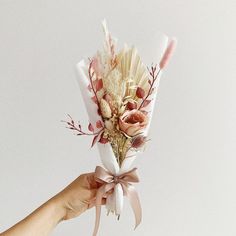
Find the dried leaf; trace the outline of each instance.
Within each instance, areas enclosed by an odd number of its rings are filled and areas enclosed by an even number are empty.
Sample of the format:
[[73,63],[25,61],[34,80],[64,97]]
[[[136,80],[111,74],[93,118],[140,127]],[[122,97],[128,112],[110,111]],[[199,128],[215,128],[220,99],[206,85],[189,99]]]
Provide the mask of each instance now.
[[129,110],[137,109],[137,103],[128,102],[126,106]]
[[142,107],[145,107],[149,105],[151,101],[152,100],[145,100],[143,103]]
[[150,113],[148,111],[142,110],[141,110],[143,114],[148,115]]
[[96,84],[96,91],[100,91],[103,87],[103,80],[101,79],[99,79]]
[[98,80],[99,79],[96,79],[92,81],[92,85],[95,90],[97,85]]
[[136,91],[136,96],[139,98],[144,98],[145,94],[144,88],[143,90],[141,87],[138,87]]
[[98,102],[96,96],[94,96],[91,98],[94,103],[97,104],[98,104]]
[[156,65],[151,67],[153,72],[155,73],[156,69]]
[[153,87],[150,92],[151,95],[154,91],[156,89]]
[[98,107],[97,112],[100,117],[101,115],[101,111]]
[[92,91],[92,88],[90,83],[87,87],[90,92]]
[[90,132],[94,132],[94,128],[92,124],[90,123],[89,122],[88,129]]
[[146,137],[142,135],[139,135],[135,137],[132,139],[131,147],[134,148],[140,148],[144,146],[142,145],[144,145],[146,141]]
[[103,127],[103,124],[100,120],[96,122],[96,127],[99,129]]
[[98,140],[99,135],[95,135],[97,136],[94,136],[91,147],[95,146],[94,145]]
[[108,143],[108,139],[103,137],[102,135],[99,141],[99,143],[105,144]]

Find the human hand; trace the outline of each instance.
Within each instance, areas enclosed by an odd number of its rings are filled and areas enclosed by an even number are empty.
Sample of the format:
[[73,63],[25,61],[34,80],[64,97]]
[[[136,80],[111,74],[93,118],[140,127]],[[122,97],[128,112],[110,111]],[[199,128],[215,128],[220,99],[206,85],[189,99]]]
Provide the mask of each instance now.
[[[78,216],[85,211],[95,206],[95,203],[97,190],[101,185],[97,182],[95,180],[94,173],[90,173],[86,174],[82,174],[70,184],[63,190],[54,197],[54,201],[55,200],[60,203],[60,205],[64,208],[65,212],[63,219],[66,220],[73,218]],[[103,204],[105,203],[105,199],[103,199]]]
[[[49,235],[56,225],[63,220],[67,220],[78,216],[86,210],[96,205],[95,204],[97,189],[102,185],[95,181],[94,173],[90,173],[86,174],[83,174],[76,179],[63,190],[59,193],[46,202],[25,218],[4,232],[0,234],[0,235],[5,236],[28,236],[35,235],[33,236]],[[105,199],[103,199],[103,204],[105,203]]]

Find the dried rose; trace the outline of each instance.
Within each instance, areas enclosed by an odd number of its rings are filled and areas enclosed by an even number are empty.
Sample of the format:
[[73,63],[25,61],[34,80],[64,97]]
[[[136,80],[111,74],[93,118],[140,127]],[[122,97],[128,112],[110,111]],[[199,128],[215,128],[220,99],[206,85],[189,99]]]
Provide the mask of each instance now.
[[143,147],[146,141],[147,137],[142,135],[137,135],[139,136],[135,136],[132,140],[131,147],[134,148],[139,148]]
[[127,111],[120,117],[119,122],[119,126],[120,130],[121,130],[129,136],[134,136],[142,132],[143,129],[147,126],[148,122],[148,117],[142,111],[135,109],[133,109],[135,110]]
[[106,100],[102,98],[100,101],[100,107],[101,113],[104,118],[111,118],[112,114],[110,106]]

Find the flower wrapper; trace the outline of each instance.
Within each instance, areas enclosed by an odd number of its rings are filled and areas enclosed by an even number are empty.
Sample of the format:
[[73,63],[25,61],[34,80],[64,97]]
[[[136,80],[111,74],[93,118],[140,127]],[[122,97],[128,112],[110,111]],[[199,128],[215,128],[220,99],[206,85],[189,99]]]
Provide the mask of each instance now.
[[[88,130],[94,135],[93,139],[92,146],[97,143],[101,161],[107,172],[113,178],[107,185],[112,184],[112,192],[106,196],[106,207],[108,211],[114,213],[119,217],[123,208],[124,196],[130,197],[130,202],[135,214],[136,220],[136,226],[141,222],[141,209],[137,194],[135,192],[135,197],[129,194],[131,183],[122,181],[127,177],[132,180],[133,175],[133,182],[138,182],[133,165],[138,153],[142,150],[146,141],[151,122],[161,75],[162,71],[168,62],[174,49],[175,41],[171,41],[168,46],[168,36],[162,35],[156,45],[149,45],[150,48],[158,48],[157,54],[152,60],[158,63],[147,69],[140,57],[136,48],[125,46],[116,54],[116,42],[111,36],[104,21],[103,26],[105,37],[104,49],[89,60],[81,60],[76,66],[77,79],[87,112],[89,118],[89,122]],[[81,130],[81,126],[76,127],[72,118],[68,123],[70,129],[77,131],[79,136],[89,134]],[[96,235],[98,228],[100,215],[97,211],[97,220],[94,235]],[[116,177],[126,176],[115,183]]]

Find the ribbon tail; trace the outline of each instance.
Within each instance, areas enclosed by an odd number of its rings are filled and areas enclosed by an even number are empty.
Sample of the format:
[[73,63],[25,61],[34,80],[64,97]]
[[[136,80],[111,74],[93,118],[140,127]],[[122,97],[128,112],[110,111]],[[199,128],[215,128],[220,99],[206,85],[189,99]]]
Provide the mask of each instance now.
[[101,205],[97,205],[96,208],[96,218],[95,225],[93,233],[93,236],[96,236],[98,232],[100,222],[101,212]]
[[96,218],[95,225],[93,233],[93,236],[96,236],[98,232],[100,223],[101,213],[101,208],[103,196],[106,195],[104,194],[114,188],[114,184],[112,183],[110,184],[106,184],[102,186],[97,190],[96,199]]
[[101,187],[100,187],[97,192],[96,197],[96,216],[95,225],[93,233],[93,236],[96,236],[98,232],[100,222],[101,214],[101,209],[102,199],[105,192],[104,193],[105,189],[105,185]]
[[138,194],[134,187],[135,186],[129,185],[124,188],[125,190],[125,194],[129,200],[131,206],[135,216],[135,228],[133,229],[136,229],[141,222],[142,220],[142,210],[141,205]]

